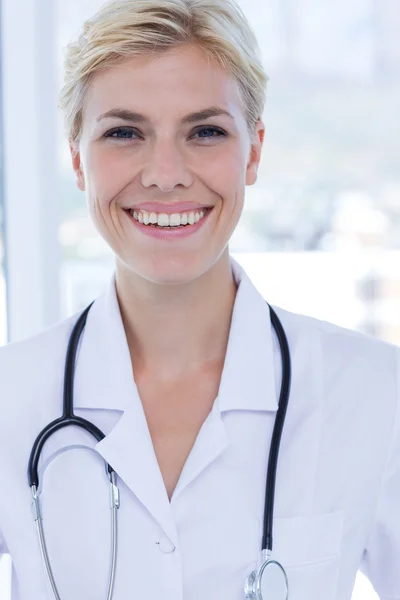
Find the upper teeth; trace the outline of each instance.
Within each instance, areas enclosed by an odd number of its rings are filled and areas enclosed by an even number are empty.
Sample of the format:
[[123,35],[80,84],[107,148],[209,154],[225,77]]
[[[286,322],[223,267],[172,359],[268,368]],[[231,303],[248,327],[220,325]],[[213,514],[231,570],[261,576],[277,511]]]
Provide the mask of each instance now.
[[206,210],[202,209],[201,211],[185,213],[176,213],[170,214],[153,212],[149,213],[143,210],[138,211],[136,210],[130,211],[134,218],[144,225],[155,224],[162,227],[186,225],[192,225],[198,222],[206,214]]

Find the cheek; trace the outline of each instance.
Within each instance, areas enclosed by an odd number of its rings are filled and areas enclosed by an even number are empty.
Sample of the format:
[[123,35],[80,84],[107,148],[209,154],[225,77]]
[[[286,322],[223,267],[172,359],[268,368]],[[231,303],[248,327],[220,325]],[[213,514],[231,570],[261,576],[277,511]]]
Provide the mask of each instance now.
[[239,198],[244,191],[245,181],[245,171],[246,167],[244,158],[239,152],[229,154],[222,160],[215,160],[208,170],[208,184],[210,188],[214,190],[227,202],[234,202],[237,197]]
[[87,199],[90,204],[97,203],[102,210],[111,203],[111,202],[129,182],[128,175],[121,162],[113,153],[93,152],[87,162],[87,172],[89,176],[87,183]]

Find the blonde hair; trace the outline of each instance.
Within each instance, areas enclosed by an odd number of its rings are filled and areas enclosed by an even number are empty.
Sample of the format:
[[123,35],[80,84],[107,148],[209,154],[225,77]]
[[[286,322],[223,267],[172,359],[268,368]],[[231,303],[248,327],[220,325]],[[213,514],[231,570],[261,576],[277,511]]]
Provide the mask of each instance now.
[[81,133],[84,102],[89,85],[96,73],[132,56],[158,53],[183,44],[194,44],[201,48],[210,59],[216,60],[218,64],[237,80],[241,92],[248,129],[252,132],[255,124],[262,116],[265,104],[266,86],[268,79],[263,67],[257,40],[243,12],[234,0],[115,0],[106,4],[91,18],[84,23],[82,32],[76,41],[71,42],[66,48],[64,58],[64,83],[61,93],[59,105],[64,112],[65,121],[68,137],[77,142]]

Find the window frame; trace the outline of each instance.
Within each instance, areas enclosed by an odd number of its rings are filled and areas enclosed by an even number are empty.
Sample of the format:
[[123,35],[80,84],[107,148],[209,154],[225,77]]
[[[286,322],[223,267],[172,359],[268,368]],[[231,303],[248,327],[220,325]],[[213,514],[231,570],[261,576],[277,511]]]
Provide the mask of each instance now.
[[8,335],[8,341],[15,341],[35,334],[60,319],[59,283],[60,263],[60,249],[58,238],[60,215],[57,169],[57,99],[54,39],[55,33],[55,4],[53,0],[1,0],[1,28],[3,131],[4,249]]

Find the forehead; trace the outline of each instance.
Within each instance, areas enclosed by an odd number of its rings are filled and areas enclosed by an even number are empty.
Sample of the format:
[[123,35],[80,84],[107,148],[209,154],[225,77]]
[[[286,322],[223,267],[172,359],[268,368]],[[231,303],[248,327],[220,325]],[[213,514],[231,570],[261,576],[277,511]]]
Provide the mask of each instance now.
[[220,67],[217,62],[209,58],[198,48],[191,46],[181,46],[154,56],[131,57],[96,74],[91,83],[85,100],[84,117],[91,119],[116,107],[143,111],[152,119],[162,116],[184,115],[194,110],[217,105],[229,111],[236,118],[242,116],[242,100],[237,80]]

